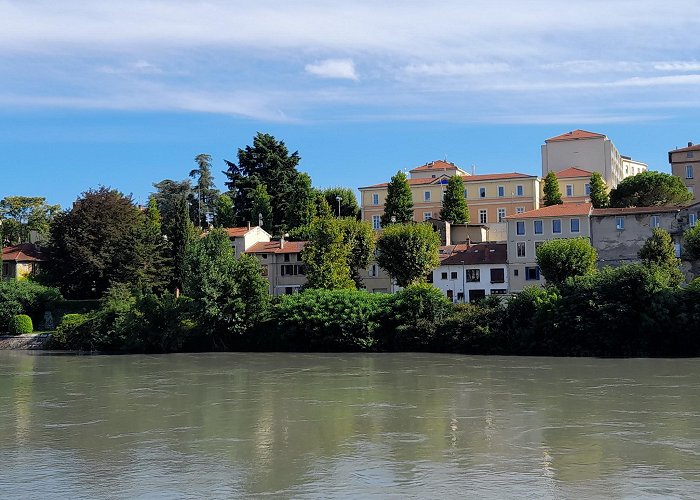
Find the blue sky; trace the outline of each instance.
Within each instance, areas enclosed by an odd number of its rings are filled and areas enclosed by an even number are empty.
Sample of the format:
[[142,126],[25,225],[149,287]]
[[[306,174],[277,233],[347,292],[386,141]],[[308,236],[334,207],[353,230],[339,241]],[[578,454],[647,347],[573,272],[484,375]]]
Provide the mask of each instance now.
[[[622,153],[648,163],[652,168],[668,172],[667,151],[700,140],[700,3],[693,0],[653,1],[445,1],[428,4],[423,1],[235,1],[123,0],[119,2],[0,0],[0,195],[39,195],[67,207],[85,189],[108,184],[144,201],[156,180],[185,178],[199,152],[212,154],[217,172],[259,131],[273,134],[302,155],[301,169],[309,173],[318,187],[341,185],[355,187],[386,181],[395,171],[445,157],[468,170],[475,164],[477,173],[508,172],[540,173],[540,145],[548,137],[579,128],[607,134]],[[224,174],[217,174],[217,181],[223,188]]]

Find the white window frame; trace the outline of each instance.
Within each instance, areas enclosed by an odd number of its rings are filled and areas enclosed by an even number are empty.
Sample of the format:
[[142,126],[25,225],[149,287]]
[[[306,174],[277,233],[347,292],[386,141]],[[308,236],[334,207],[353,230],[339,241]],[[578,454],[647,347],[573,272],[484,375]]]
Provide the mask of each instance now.
[[482,198],[486,198],[486,187],[482,187],[484,186],[480,187],[479,188],[479,197]]
[[[573,233],[580,233],[580,219],[578,218],[571,218],[570,221],[570,232]],[[576,222],[576,228],[574,231],[574,222]]]
[[479,212],[479,218],[480,224],[485,224],[487,223],[488,215],[487,209],[480,209]]
[[693,175],[694,174],[692,165],[686,165],[686,179],[692,179],[694,178]]
[[506,217],[506,208],[498,208],[497,211],[497,218],[499,223],[502,222],[504,222],[504,218]]
[[587,182],[584,186],[584,192],[586,196],[589,196],[591,193],[590,184],[588,183]]
[[524,207],[516,207],[516,214],[521,214],[525,212],[525,211]]
[[693,213],[689,213],[689,224],[692,228],[693,227],[697,224],[697,214]]
[[432,212],[423,212],[423,220],[426,221],[430,219],[432,219]]
[[428,191],[424,191],[424,202],[430,202],[431,200],[431,191],[427,190]]
[[656,228],[660,227],[660,219],[658,215],[652,215],[650,218],[650,227],[652,228]]
[[373,193],[372,196],[372,205],[376,206],[379,205],[379,194],[377,193]]
[[524,186],[522,185],[516,185],[516,196],[520,197],[524,196]]
[[516,221],[516,235],[520,236],[524,236],[526,233],[525,226],[525,222],[523,221]]
[[505,187],[501,185],[500,184],[497,188],[498,197],[505,197]]
[[[562,230],[561,221],[561,219],[552,219],[552,234],[561,234]],[[555,231],[555,222],[558,222],[559,227],[559,231]]]
[[[543,234],[543,229],[544,225],[543,220],[537,220],[533,221],[533,233],[536,234]],[[538,222],[539,224],[539,231],[537,230],[538,228]]]
[[616,228],[619,232],[620,231],[625,229],[625,218],[623,217],[616,217]]
[[569,197],[573,197],[574,195],[574,186],[571,184],[566,184],[565,188],[566,196]]
[[524,242],[516,242],[516,257],[519,258],[526,258],[526,243]]
[[372,218],[372,225],[374,230],[379,230],[381,227],[381,216],[377,215],[373,215]]
[[369,269],[368,272],[368,276],[371,277],[377,277],[378,275],[378,265],[376,264],[372,264]]

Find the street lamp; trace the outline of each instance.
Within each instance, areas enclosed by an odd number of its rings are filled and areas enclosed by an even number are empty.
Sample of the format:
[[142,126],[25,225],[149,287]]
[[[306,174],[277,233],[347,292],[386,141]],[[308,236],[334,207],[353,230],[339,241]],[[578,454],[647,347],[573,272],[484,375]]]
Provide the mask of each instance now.
[[466,291],[465,286],[466,278],[465,273],[464,260],[461,260],[463,281],[462,294],[463,292],[463,303],[466,303]]
[[340,217],[341,208],[341,204],[342,198],[341,196],[336,196],[336,200],[338,203],[338,217]]

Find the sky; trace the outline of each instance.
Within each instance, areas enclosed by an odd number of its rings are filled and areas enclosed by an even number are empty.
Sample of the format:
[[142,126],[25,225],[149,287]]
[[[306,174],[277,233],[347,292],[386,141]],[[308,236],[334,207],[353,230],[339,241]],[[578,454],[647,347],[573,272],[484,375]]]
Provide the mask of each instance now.
[[608,135],[622,154],[647,163],[653,169],[670,172],[667,151],[700,140],[700,2],[693,0],[588,0],[584,2],[503,0],[391,1],[374,0],[318,1],[122,0],[118,2],[65,0],[0,0],[0,195],[43,196],[67,208],[82,191],[102,185],[113,187],[144,203],[157,180],[186,178],[200,152],[212,155],[217,185],[224,189],[224,159],[235,161],[237,150],[249,145],[257,132],[270,133],[301,155],[300,169],[309,173],[317,187],[341,186],[358,187],[386,181],[397,171],[443,158],[478,174],[516,171],[531,174],[541,173],[540,147],[546,138],[579,128]]

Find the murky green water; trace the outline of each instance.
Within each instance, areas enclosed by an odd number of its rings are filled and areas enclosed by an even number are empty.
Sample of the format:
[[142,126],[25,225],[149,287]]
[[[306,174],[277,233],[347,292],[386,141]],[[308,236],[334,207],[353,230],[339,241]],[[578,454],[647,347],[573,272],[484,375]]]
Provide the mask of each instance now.
[[385,354],[374,355],[256,354],[218,354],[151,356],[69,356],[0,351],[0,498],[72,498],[353,497],[506,498],[675,497],[700,498],[700,360],[616,360],[470,357],[447,355]]

